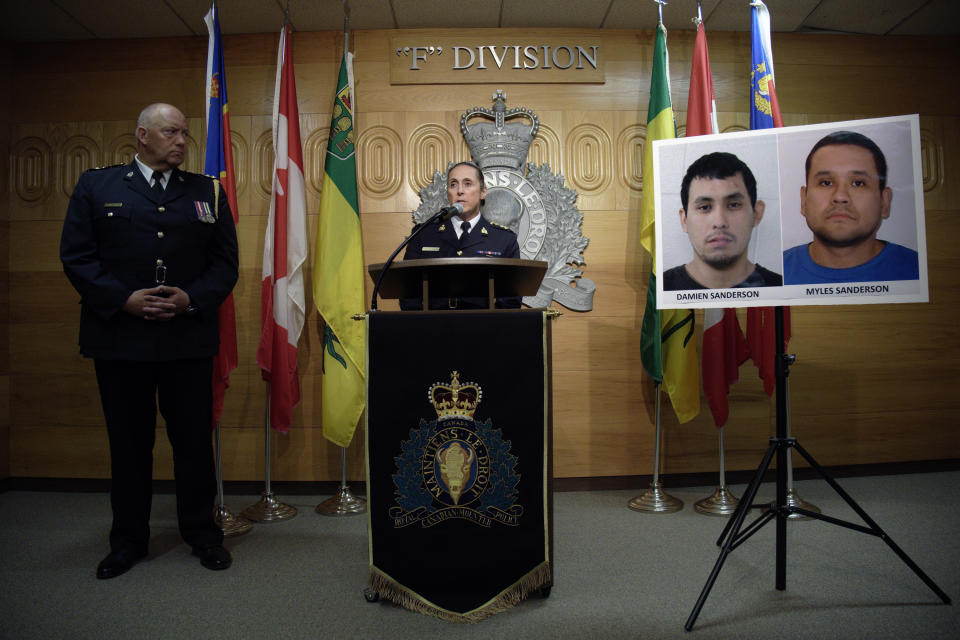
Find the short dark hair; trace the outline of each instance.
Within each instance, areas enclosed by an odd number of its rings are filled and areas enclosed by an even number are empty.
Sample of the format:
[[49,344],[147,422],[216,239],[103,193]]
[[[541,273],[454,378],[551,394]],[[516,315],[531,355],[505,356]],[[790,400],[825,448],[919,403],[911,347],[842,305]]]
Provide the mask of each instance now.
[[449,173],[454,169],[459,166],[467,166],[472,167],[476,171],[481,189],[481,192],[485,187],[485,183],[482,171],[479,166],[475,163],[471,161],[461,161],[449,167],[447,171],[447,176],[449,176]]
[[687,210],[690,183],[696,178],[710,179],[725,179],[740,174],[747,189],[752,207],[756,205],[757,197],[756,179],[747,165],[735,155],[727,152],[714,152],[700,157],[689,166],[681,184],[681,198],[683,209]]
[[879,187],[881,191],[886,187],[887,165],[884,154],[877,144],[865,135],[850,131],[836,131],[820,139],[813,147],[806,158],[805,167],[805,182],[808,180],[812,161],[813,154],[822,147],[834,145],[851,145],[860,147],[869,151],[873,156],[879,179]]

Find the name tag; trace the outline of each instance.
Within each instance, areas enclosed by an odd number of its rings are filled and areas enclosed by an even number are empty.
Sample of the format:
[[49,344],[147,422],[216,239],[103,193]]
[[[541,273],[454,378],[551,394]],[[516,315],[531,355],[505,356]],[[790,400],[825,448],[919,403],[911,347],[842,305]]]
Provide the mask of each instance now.
[[440,248],[438,247],[423,247],[422,246],[421,251],[426,252],[439,252]]

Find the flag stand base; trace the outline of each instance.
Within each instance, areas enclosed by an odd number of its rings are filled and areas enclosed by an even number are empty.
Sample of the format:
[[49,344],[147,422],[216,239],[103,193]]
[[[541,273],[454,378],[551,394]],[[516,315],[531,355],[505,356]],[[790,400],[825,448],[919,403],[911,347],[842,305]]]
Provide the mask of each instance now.
[[713,516],[728,517],[736,511],[739,501],[725,486],[719,486],[712,495],[697,501],[694,505],[694,509],[699,513]]
[[[720,554],[696,603],[685,624],[685,631],[691,631],[728,555],[771,520],[776,519],[776,590],[786,590],[786,523],[791,514],[798,514],[881,538],[913,572],[946,604],[952,603],[950,597],[908,556],[833,479],[793,437],[787,437],[787,419],[786,378],[795,356],[784,354],[784,334],[783,307],[775,307],[775,342],[777,435],[771,439],[767,450],[733,516],[727,523],[717,543],[721,548]],[[794,448],[857,514],[867,526],[849,522],[787,504],[788,466],[788,453]],[[766,505],[753,505],[764,475],[773,461],[776,455],[776,500]],[[753,508],[762,508],[762,513],[741,531],[748,511]]]
[[235,516],[227,507],[220,505],[216,510],[214,517],[215,522],[223,532],[224,537],[231,537],[241,535],[249,532],[252,527],[251,521],[242,516]]
[[340,516],[357,515],[366,512],[366,502],[363,498],[359,498],[355,496],[347,485],[344,484],[339,487],[337,494],[326,500],[318,504],[314,510],[319,514],[329,516]]
[[633,510],[642,512],[661,513],[666,513],[680,511],[683,507],[683,502],[667,493],[663,491],[660,482],[652,482],[649,489],[643,494],[632,499],[628,503],[628,507]]
[[242,515],[253,522],[273,522],[286,520],[294,517],[297,513],[297,508],[278,501],[276,497],[272,492],[264,491],[261,495],[261,499],[256,503],[247,507],[243,510]]

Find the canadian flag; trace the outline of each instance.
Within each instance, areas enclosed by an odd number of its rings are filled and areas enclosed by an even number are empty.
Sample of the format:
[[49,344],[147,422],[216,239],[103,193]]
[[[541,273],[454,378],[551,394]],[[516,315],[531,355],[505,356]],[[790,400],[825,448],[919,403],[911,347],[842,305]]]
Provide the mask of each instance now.
[[269,382],[270,422],[272,428],[282,432],[288,431],[292,418],[292,410],[299,402],[300,397],[297,362],[297,345],[305,320],[305,293],[302,268],[307,256],[306,237],[306,207],[301,140],[291,44],[291,28],[287,23],[281,33],[279,49],[273,117],[274,175],[263,257],[261,310],[262,332],[256,358],[264,379]]
[[[741,329],[735,310],[709,308],[704,311],[704,328],[701,366],[704,392],[716,426],[721,427],[726,423],[729,414],[728,395],[730,385],[737,381],[739,367],[749,356],[748,346]],[[716,110],[706,37],[703,25],[698,23],[694,48],[687,113],[686,137],[718,133]]]

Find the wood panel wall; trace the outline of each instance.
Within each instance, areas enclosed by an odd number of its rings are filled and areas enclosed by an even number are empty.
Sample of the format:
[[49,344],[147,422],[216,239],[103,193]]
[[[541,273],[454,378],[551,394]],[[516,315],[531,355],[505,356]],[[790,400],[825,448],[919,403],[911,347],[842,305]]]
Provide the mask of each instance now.
[[[459,114],[472,105],[488,105],[494,89],[506,89],[508,107],[525,106],[539,113],[542,133],[530,160],[549,163],[578,191],[587,246],[585,275],[598,284],[592,312],[566,312],[554,322],[555,472],[559,478],[651,474],[653,463],[653,384],[641,373],[639,332],[650,264],[638,241],[640,146],[645,128],[653,33],[605,30],[599,37],[607,74],[604,85],[483,85],[389,86],[390,30],[354,33],[360,200],[366,262],[381,262],[410,228],[410,213],[418,204],[417,189],[449,160],[468,157],[458,129]],[[960,407],[957,316],[960,273],[955,228],[958,215],[960,88],[949,79],[960,63],[957,45],[949,39],[774,34],[777,86],[787,125],[920,112],[923,138],[930,304],[795,308],[791,351],[799,355],[790,377],[793,432],[822,463],[832,465],[960,457],[955,416]],[[67,200],[79,173],[91,166],[125,161],[133,154],[135,118],[144,104],[160,100],[177,104],[189,118],[192,138],[186,169],[200,169],[206,38],[26,45],[9,52],[0,154],[10,164],[0,211],[3,296],[9,274],[9,302],[0,325],[0,454],[9,446],[9,475],[35,477],[108,477],[110,463],[92,365],[77,352],[78,298],[61,272],[57,247]],[[241,364],[232,379],[223,420],[224,478],[259,481],[264,475],[264,387],[254,360],[259,333],[259,278],[272,166],[269,131],[278,34],[227,36],[225,51],[239,190],[241,275],[236,292]],[[320,341],[318,319],[308,292],[309,315],[300,346],[302,400],[289,435],[272,435],[273,480],[338,480],[340,454],[320,434]],[[296,33],[294,47],[308,194],[308,234],[313,238],[325,146],[342,33]],[[725,430],[727,469],[753,469],[774,430],[774,408],[749,362],[731,393],[731,418]],[[749,33],[708,34],[721,130],[747,128]],[[717,434],[705,404],[699,418],[681,426],[665,401],[662,473],[714,471],[717,467]],[[671,79],[678,124],[682,133],[694,32],[673,30],[669,39]],[[363,441],[359,436],[348,450],[348,477],[363,478]],[[158,479],[173,474],[168,445],[159,437],[155,466]],[[524,30],[513,35],[527,42],[550,33]]]

